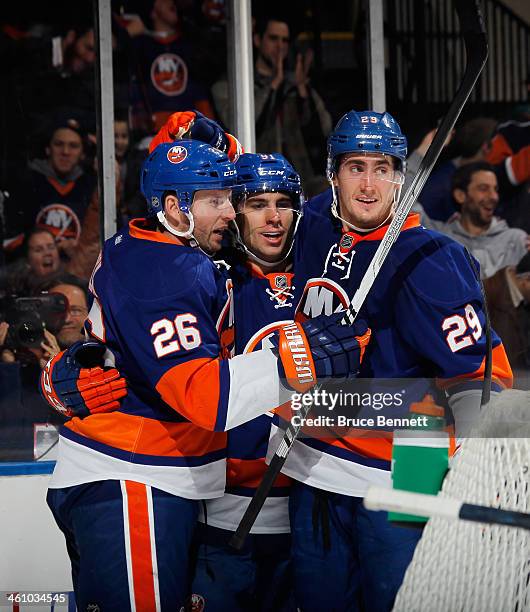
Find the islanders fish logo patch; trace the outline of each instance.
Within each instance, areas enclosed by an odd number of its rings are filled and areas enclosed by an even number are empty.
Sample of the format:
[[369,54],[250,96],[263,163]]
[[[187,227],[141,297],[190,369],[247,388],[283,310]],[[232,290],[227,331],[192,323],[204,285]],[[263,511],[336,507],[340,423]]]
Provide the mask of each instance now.
[[183,146],[177,145],[170,148],[167,153],[167,158],[170,163],[174,164],[178,164],[184,161],[188,154],[188,150]]
[[182,94],[185,90],[187,86],[188,76],[188,69],[183,59],[178,55],[171,53],[166,53],[158,56],[153,62],[151,69],[151,80],[154,87],[161,93],[168,96],[176,96]]
[[44,207],[38,214],[36,218],[36,226],[43,229],[50,231],[56,239],[64,238],[77,240],[80,236],[81,232],[81,224],[79,219],[75,212],[69,206],[57,203]]

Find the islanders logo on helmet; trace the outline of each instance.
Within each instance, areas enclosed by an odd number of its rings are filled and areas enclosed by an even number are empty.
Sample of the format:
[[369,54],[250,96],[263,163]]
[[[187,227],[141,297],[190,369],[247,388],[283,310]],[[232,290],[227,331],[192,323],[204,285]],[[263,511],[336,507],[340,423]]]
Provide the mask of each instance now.
[[178,164],[184,161],[188,154],[188,150],[183,146],[179,145],[175,145],[170,148],[167,153],[167,158],[170,163],[174,164]]
[[164,202],[164,195],[168,192],[175,192],[179,202],[179,207],[182,212],[188,213],[193,201],[194,194],[200,190],[231,189],[235,184],[236,169],[225,154],[200,141],[182,140],[178,144],[172,143],[163,143],[157,146],[144,162],[141,173],[140,186],[142,192],[147,201],[148,215],[153,216],[163,212]]
[[360,152],[384,154],[389,155],[399,160],[400,170],[404,169],[407,153],[407,142],[400,129],[399,125],[389,113],[380,113],[373,111],[350,111],[341,118],[328,139],[328,153],[327,174],[330,181],[336,167],[336,162],[338,157],[346,153]]

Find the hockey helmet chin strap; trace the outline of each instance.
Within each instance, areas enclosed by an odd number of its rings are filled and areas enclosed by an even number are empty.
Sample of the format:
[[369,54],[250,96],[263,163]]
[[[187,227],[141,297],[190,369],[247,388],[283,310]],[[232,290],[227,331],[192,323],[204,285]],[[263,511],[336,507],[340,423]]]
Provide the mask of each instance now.
[[243,250],[248,258],[265,268],[273,268],[281,264],[288,259],[292,251],[294,244],[294,237],[296,233],[302,214],[300,211],[293,211],[296,215],[296,219],[290,240],[290,245],[286,253],[281,257],[279,259],[272,262],[264,260],[256,255],[256,254],[247,247],[242,238],[237,224],[235,220],[233,222],[233,227],[235,228],[236,240],[238,244]]
[[188,219],[189,225],[188,229],[184,232],[176,230],[167,220],[163,211],[157,212],[157,219],[163,226],[163,227],[173,235],[179,238],[183,238],[189,242],[189,246],[197,248],[208,257],[211,258],[216,254],[205,251],[201,246],[193,234],[194,227],[195,227],[193,215],[191,212],[187,212],[181,211],[186,217]]
[[393,201],[387,216],[379,225],[371,228],[359,228],[339,215],[339,210],[338,197],[336,192],[336,188],[331,177],[329,180],[331,187],[333,197],[331,205],[331,211],[333,215],[349,228],[359,233],[366,233],[374,231],[385,225],[392,217],[400,199],[402,188],[402,184],[395,191],[393,197]]
[[172,226],[168,221],[163,210],[157,213],[157,217],[158,221],[162,224],[165,229],[175,236],[186,239],[190,242],[190,246],[200,248],[198,243],[196,239],[193,235],[193,231],[195,226],[193,216],[191,212],[187,212],[181,211],[180,212],[185,215],[189,223],[189,228],[185,231],[179,231]]

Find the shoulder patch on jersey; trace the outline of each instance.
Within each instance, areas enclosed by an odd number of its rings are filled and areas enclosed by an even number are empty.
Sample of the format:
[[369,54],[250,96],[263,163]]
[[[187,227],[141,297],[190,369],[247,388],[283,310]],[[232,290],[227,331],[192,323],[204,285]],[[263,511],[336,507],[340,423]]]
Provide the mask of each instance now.
[[394,266],[396,276],[420,297],[428,302],[444,305],[456,305],[472,299],[481,299],[479,283],[463,246],[449,237],[432,230],[419,227],[403,232],[397,242],[392,248],[389,256]]

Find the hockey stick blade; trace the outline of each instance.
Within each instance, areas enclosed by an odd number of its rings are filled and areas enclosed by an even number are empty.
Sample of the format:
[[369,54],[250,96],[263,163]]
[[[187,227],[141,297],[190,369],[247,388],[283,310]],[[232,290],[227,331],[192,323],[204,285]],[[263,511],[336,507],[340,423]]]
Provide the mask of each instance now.
[[[447,136],[453,128],[480,74],[488,56],[487,38],[479,6],[479,0],[455,0],[455,6],[466,51],[466,69],[460,86],[409,188],[398,206],[394,216],[344,316],[342,323],[352,325],[373,284],[390,249],[396,240],[415,200],[420,192],[440,154]],[[265,474],[240,522],[236,531],[230,542],[231,546],[240,550],[256,519],[291,449],[301,430],[301,425],[294,426],[290,422]],[[300,408],[301,423],[311,409],[311,405]]]
[[468,503],[453,498],[437,495],[429,495],[379,487],[370,487],[364,499],[363,504],[367,509],[375,511],[386,511],[403,513],[426,517],[436,517],[457,520],[465,520],[473,522],[508,526],[526,529],[530,529],[530,514],[521,512]]

